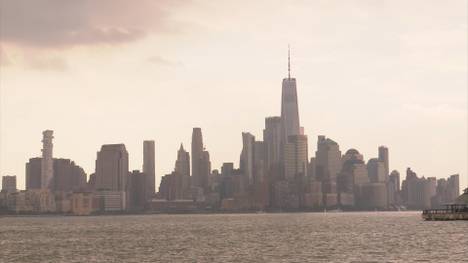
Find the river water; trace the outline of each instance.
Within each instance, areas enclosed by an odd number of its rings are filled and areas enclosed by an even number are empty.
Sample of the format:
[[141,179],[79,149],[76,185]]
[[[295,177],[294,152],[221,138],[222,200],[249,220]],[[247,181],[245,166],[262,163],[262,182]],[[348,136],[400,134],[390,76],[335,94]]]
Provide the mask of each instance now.
[[418,212],[370,212],[368,213],[313,213],[173,215],[98,216],[88,217],[55,216],[46,217],[8,217],[0,218],[0,262],[187,262],[468,262],[468,221],[424,222]]

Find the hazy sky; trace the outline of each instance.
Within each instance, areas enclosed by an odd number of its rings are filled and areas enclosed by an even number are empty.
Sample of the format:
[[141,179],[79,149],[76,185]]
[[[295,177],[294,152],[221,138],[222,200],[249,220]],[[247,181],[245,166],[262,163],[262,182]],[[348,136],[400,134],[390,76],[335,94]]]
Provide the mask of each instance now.
[[297,78],[301,124],[309,138],[309,156],[315,155],[317,135],[325,135],[338,142],[343,153],[350,148],[356,148],[368,159],[377,156],[378,145],[386,145],[390,151],[390,168],[399,170],[403,178],[407,166],[421,175],[443,177],[460,172],[462,187],[467,183],[467,0],[438,1],[434,0],[287,1],[283,0],[245,1],[207,1],[44,0],[1,0],[1,66],[0,77],[1,113],[0,175],[18,175],[18,188],[24,188],[25,164],[29,158],[40,156],[42,129],[55,130],[54,157],[71,158],[89,174],[93,172],[97,151],[105,143],[125,143],[130,156],[130,169],[142,169],[142,140],[155,139],[157,179],[172,171],[180,142],[189,150],[192,127],[201,127],[206,147],[210,152],[213,168],[219,168],[222,162],[238,162],[242,144],[241,131],[249,131],[261,140],[265,117],[280,115],[281,80],[287,75],[287,44],[292,46],[292,75]]

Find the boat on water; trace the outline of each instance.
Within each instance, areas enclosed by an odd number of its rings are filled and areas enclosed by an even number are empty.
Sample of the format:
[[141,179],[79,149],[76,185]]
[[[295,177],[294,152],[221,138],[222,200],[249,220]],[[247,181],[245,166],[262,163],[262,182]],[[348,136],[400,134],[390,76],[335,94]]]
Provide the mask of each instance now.
[[422,217],[425,220],[431,221],[435,220],[439,221],[448,220],[468,220],[468,188],[465,189],[463,194],[456,199],[455,203],[451,204],[445,204],[445,208],[439,209],[431,209],[423,210]]

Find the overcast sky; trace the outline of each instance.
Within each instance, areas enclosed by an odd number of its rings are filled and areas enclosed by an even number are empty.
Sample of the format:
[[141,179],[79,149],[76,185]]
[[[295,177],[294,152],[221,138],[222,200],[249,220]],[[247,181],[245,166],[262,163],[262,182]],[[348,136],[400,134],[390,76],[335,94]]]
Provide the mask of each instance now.
[[426,177],[434,176],[440,178],[459,172],[463,188],[467,179],[467,0],[440,1],[436,0],[370,0],[348,1],[329,0],[307,1],[264,0],[258,1],[204,1],[46,0],[1,0],[0,99],[0,175],[17,175],[19,188],[24,189],[25,164],[29,158],[40,156],[42,130],[54,129],[54,156],[73,160],[89,174],[93,172],[97,151],[105,143],[124,143],[129,151],[131,169],[142,169],[142,140],[155,139],[157,178],[172,171],[180,142],[189,150],[192,127],[201,127],[207,149],[210,153],[213,168],[219,168],[223,161],[238,163],[242,144],[241,131],[250,131],[261,141],[265,117],[280,115],[281,79],[287,76],[287,46],[291,43],[292,75],[297,78],[300,118],[309,139],[309,157],[315,155],[317,135],[325,135],[338,142],[343,153],[350,148],[356,148],[368,159],[377,156],[378,145],[386,145],[390,152],[390,168],[399,170],[403,178],[407,167]]

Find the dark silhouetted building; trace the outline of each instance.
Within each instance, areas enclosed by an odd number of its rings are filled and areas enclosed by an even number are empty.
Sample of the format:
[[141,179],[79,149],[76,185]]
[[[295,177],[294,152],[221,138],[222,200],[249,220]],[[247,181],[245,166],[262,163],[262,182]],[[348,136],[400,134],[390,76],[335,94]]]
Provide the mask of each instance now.
[[147,140],[143,142],[143,173],[147,176],[145,177],[147,181],[145,185],[147,189],[145,190],[146,194],[146,199],[150,199],[155,193],[155,142],[152,140]]
[[6,175],[8,176],[2,176],[2,191],[5,192],[9,193],[13,193],[17,191],[16,176],[10,176]]
[[26,162],[26,190],[34,190],[41,189],[41,175],[42,167],[41,169],[42,163],[42,158],[31,158],[27,164]]

